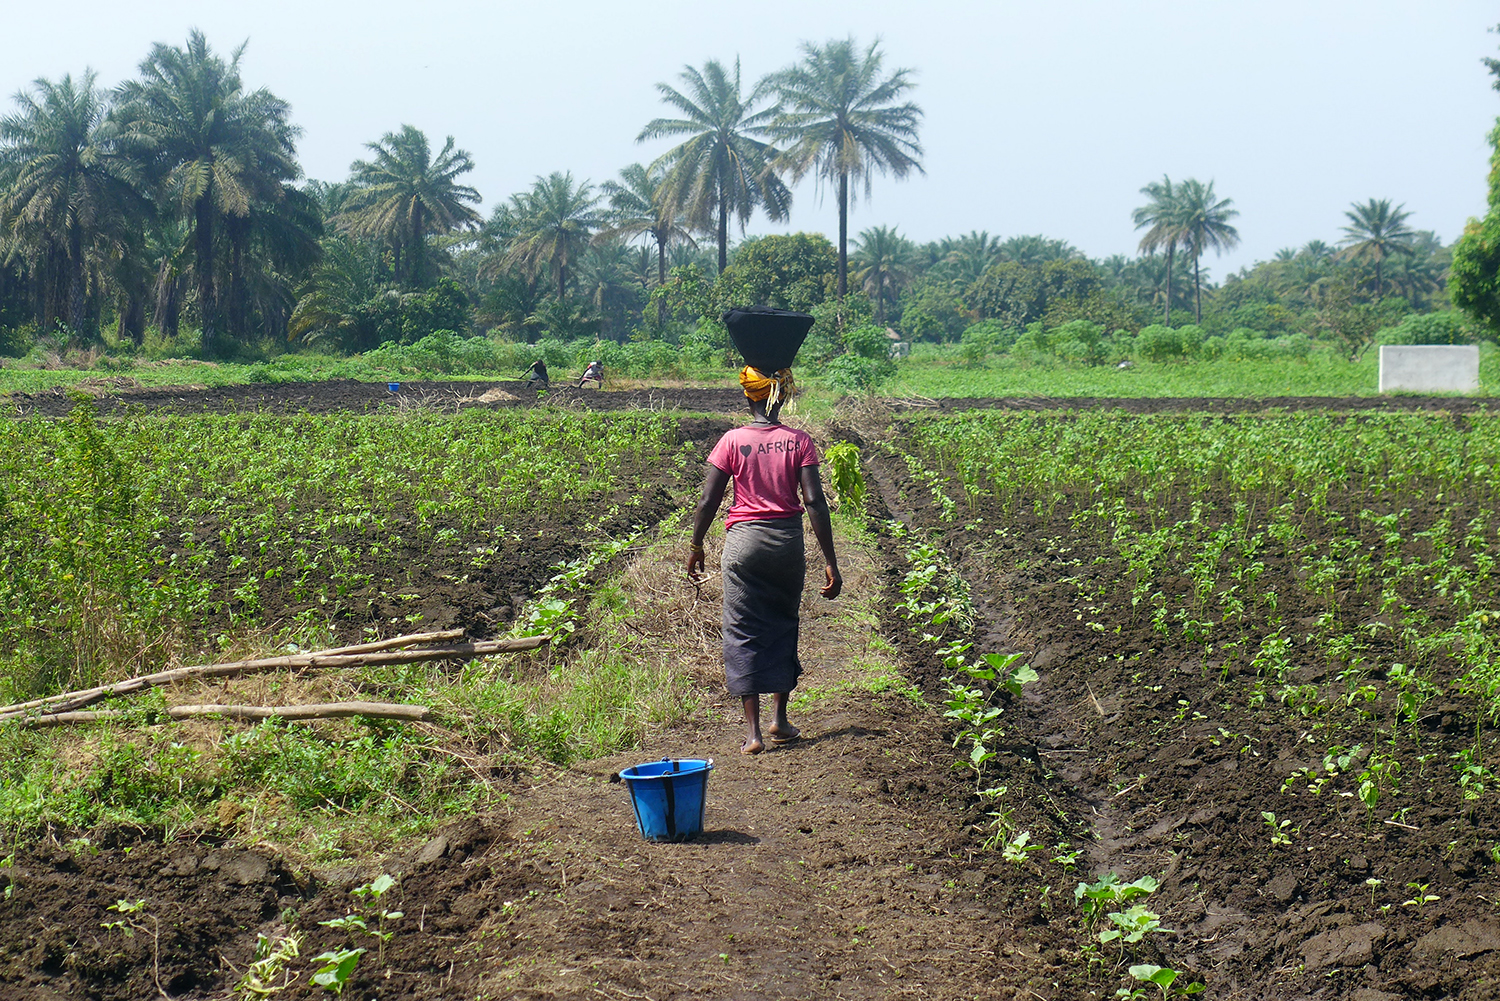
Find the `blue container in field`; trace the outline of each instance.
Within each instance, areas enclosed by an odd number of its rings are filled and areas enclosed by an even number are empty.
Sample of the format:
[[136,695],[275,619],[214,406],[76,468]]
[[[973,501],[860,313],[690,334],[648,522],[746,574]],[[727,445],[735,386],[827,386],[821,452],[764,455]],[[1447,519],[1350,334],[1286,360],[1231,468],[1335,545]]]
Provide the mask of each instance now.
[[655,841],[682,841],[702,832],[707,780],[713,765],[713,760],[665,758],[658,762],[645,763],[620,771],[619,777],[628,787],[639,829],[645,839]]
[[397,382],[388,382],[388,391],[394,393],[399,391],[401,383]]

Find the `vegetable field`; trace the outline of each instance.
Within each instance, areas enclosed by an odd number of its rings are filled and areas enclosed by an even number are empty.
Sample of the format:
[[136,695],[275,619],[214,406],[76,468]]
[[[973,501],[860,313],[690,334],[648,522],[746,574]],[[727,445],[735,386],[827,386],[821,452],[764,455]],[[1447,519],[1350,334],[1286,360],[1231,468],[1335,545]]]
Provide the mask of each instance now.
[[[683,580],[681,518],[696,494],[707,449],[733,422],[722,393],[701,396],[702,413],[666,412],[650,392],[478,400],[477,385],[401,405],[357,385],[332,388],[316,414],[281,386],[251,405],[226,390],[101,398],[30,397],[0,433],[0,700],[17,702],[177,665],[238,660],[450,628],[472,640],[548,636],[539,649],[448,663],[387,662],[180,685],[96,704],[110,715],[71,727],[0,718],[0,996],[12,997],[877,997],[1358,999],[1500,996],[1500,586],[1500,422],[1480,401],[909,401],[895,409],[847,403],[814,430],[824,450],[848,592],[836,603],[805,596],[802,681],[791,705],[805,739],[752,759],[733,754],[737,708],[719,692],[718,583]],[[642,844],[610,771],[667,754],[718,757],[705,836],[689,845]],[[173,715],[199,703],[305,704],[357,699],[422,707],[421,717],[242,721]]]
[[[1351,997],[1379,986],[1400,996],[1481,996],[1490,947],[1468,947],[1458,938],[1491,927],[1500,873],[1500,673],[1497,492],[1500,458],[1495,417],[1324,411],[1151,415],[1096,410],[1042,414],[964,413],[906,420],[887,433],[876,468],[886,502],[912,534],[935,533],[939,547],[909,543],[900,616],[931,671],[928,679],[975,676],[960,647],[1026,652],[1041,680],[990,701],[1002,707],[975,759],[975,828],[1015,866],[1010,882],[1017,899],[1041,900],[1058,970],[1079,991],[1109,996],[1126,965],[1156,965],[1208,983],[1218,997]],[[961,748],[980,743],[961,698],[949,698]],[[1132,894],[1115,887],[1145,879]]]

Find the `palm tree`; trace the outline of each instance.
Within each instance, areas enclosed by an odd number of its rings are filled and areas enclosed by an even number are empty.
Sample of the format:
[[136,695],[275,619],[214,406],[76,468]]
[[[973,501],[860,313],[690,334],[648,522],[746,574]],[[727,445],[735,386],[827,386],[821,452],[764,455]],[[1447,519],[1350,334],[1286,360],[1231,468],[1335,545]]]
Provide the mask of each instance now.
[[122,84],[116,94],[121,147],[143,162],[165,196],[193,219],[194,270],[204,353],[214,352],[219,307],[215,277],[215,232],[220,219],[247,220],[255,201],[279,202],[300,172],[295,156],[295,142],[301,131],[289,122],[290,106],[265,89],[245,93],[238,69],[245,45],[235,48],[228,62],[212,53],[201,31],[192,31],[185,49],[156,44],[140,68],[142,79]]
[[395,249],[395,282],[417,287],[426,280],[425,263],[428,236],[475,228],[483,221],[471,205],[482,201],[476,190],[455,180],[475,167],[468,152],[455,148],[455,139],[449,135],[441,152],[434,158],[426,135],[414,126],[403,124],[399,132],[385,134],[379,141],[365,144],[374,155],[371,161],[358,160],[351,165],[351,182],[355,188],[344,197],[340,223],[352,235],[386,240]]
[[554,172],[545,178],[538,177],[530,191],[512,197],[516,231],[507,254],[508,262],[522,265],[534,274],[546,267],[552,271],[557,283],[557,298],[560,304],[566,301],[569,266],[582,254],[605,218],[597,207],[600,200],[590,182],[575,182],[571,172]]
[[1340,242],[1344,245],[1343,256],[1351,260],[1368,260],[1374,262],[1376,277],[1376,300],[1383,296],[1383,262],[1393,254],[1412,254],[1414,233],[1405,223],[1412,213],[1404,211],[1404,204],[1392,209],[1390,199],[1372,199],[1365,204],[1351,203],[1351,208],[1345,214],[1350,223],[1343,227],[1344,237]]
[[1193,260],[1194,284],[1195,322],[1201,322],[1201,279],[1200,264],[1202,253],[1208,249],[1213,249],[1216,255],[1239,244],[1239,233],[1229,222],[1240,214],[1232,207],[1232,199],[1216,199],[1212,181],[1205,184],[1194,179],[1187,179],[1179,186],[1175,194],[1178,224],[1181,228],[1185,248]]
[[1333,254],[1332,248],[1322,241],[1315,239],[1309,241],[1298,253],[1313,260],[1325,260],[1331,258]]
[[707,230],[717,221],[718,267],[721,273],[727,266],[729,215],[738,217],[742,230],[756,207],[761,206],[772,221],[782,221],[788,216],[792,196],[773,169],[779,151],[757,137],[765,135],[776,108],[755,109],[765,96],[763,85],[742,98],[740,65],[737,58],[732,77],[717,60],[708,60],[701,72],[688,65],[678,77],[685,85],[686,95],[665,83],[656,84],[663,101],[686,116],[679,119],[657,118],[645,125],[636,142],[671,136],[690,136],[653,163],[664,169],[664,205],[685,217],[696,227]]
[[1015,236],[995,246],[998,260],[1015,261],[1022,264],[1039,266],[1056,260],[1069,260],[1079,258],[1083,256],[1079,250],[1065,240],[1047,238],[1041,235]]
[[[666,279],[668,246],[675,241],[696,245],[690,232],[682,223],[680,214],[671,206],[667,193],[664,168],[654,164],[650,168],[634,163],[620,170],[620,181],[606,181],[600,187],[611,203],[610,219],[600,236],[612,238],[648,235],[656,244],[657,286],[665,284]],[[658,303],[658,321],[665,322],[665,301]]]
[[943,251],[940,261],[943,274],[966,287],[981,276],[990,267],[1001,259],[999,249],[1000,241],[990,236],[987,231],[972,231],[968,234],[955,238],[949,238],[942,241]]
[[1139,190],[1150,199],[1149,203],[1134,210],[1132,216],[1136,229],[1148,228],[1139,243],[1139,249],[1144,255],[1161,251],[1165,251],[1165,287],[1162,297],[1165,308],[1164,323],[1169,326],[1172,300],[1172,267],[1176,248],[1185,242],[1185,234],[1181,222],[1176,190],[1168,177],[1164,175],[1161,182],[1152,182]]
[[0,120],[0,158],[7,166],[7,182],[0,194],[0,224],[15,245],[28,247],[43,261],[51,252],[60,254],[65,263],[67,288],[65,320],[77,332],[85,326],[87,297],[86,257],[93,246],[110,232],[123,234],[127,217],[140,214],[146,205],[132,182],[134,170],[105,137],[106,102],[90,69],[76,84],[70,74],[57,83],[44,79],[35,80],[31,92],[16,95],[19,111]]
[[900,290],[911,278],[916,258],[916,249],[912,242],[899,234],[894,228],[878,226],[862,232],[858,237],[853,259],[858,269],[856,275],[875,302],[875,319],[878,326],[885,326],[885,303],[897,297]]
[[773,134],[790,144],[781,158],[798,182],[809,172],[836,185],[839,210],[837,293],[841,301],[847,292],[847,222],[850,200],[849,179],[864,180],[865,197],[869,199],[876,171],[902,179],[912,172],[923,173],[918,128],[923,112],[914,102],[894,103],[914,87],[911,70],[899,69],[884,77],[882,70],[883,58],[876,41],[861,53],[851,38],[831,41],[822,46],[803,43],[803,62],[772,76],[782,107],[773,122]]

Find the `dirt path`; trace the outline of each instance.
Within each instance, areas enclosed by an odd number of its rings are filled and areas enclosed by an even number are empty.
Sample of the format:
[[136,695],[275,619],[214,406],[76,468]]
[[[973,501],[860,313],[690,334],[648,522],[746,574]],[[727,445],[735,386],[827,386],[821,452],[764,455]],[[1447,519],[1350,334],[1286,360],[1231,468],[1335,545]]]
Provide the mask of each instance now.
[[[898,692],[873,693],[892,679],[871,661],[890,649],[872,638],[879,577],[868,553],[846,550],[847,595],[835,606],[810,591],[804,601],[802,698],[793,715],[804,731],[804,739],[753,758],[738,754],[737,709],[725,702],[697,732],[668,733],[640,750],[576,767],[517,803],[509,824],[512,857],[541,863],[546,889],[514,904],[483,952],[494,971],[481,981],[495,995],[521,998],[646,997],[655,999],[946,998],[995,997],[997,943],[1005,927],[979,899],[984,873],[963,866],[970,843],[947,800],[963,794],[943,757],[947,750],[935,711]],[[651,844],[638,837],[623,788],[606,782],[609,772],[662,756],[714,758],[705,836],[688,844]]]

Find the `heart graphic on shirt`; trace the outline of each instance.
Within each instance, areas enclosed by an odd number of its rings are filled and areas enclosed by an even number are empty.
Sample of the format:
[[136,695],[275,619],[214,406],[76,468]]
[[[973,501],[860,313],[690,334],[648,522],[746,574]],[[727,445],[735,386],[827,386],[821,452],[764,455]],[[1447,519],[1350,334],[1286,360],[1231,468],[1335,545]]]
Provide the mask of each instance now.
[[749,445],[743,445],[738,449],[742,455],[748,457],[754,449]]

